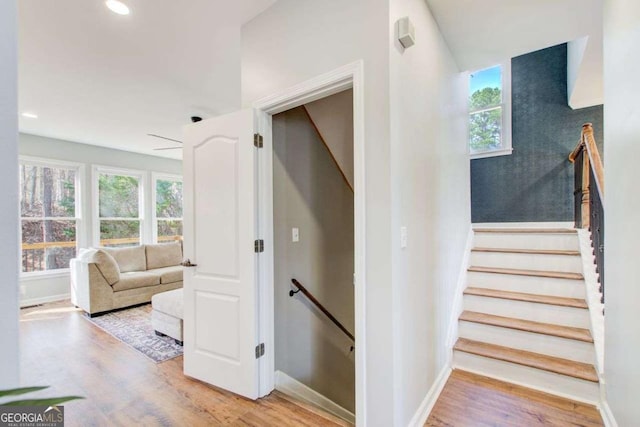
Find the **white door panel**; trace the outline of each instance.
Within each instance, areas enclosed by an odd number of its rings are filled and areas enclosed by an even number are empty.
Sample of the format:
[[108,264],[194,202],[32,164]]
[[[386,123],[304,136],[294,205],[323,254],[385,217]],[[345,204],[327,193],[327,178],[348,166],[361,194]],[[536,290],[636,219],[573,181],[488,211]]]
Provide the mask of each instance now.
[[253,110],[244,110],[189,125],[185,130],[184,153],[184,254],[197,266],[184,269],[184,374],[216,386],[253,399],[258,398],[258,364],[254,348],[258,344],[257,317],[257,256],[254,251],[254,241],[257,237],[256,220],[255,149],[253,143]]

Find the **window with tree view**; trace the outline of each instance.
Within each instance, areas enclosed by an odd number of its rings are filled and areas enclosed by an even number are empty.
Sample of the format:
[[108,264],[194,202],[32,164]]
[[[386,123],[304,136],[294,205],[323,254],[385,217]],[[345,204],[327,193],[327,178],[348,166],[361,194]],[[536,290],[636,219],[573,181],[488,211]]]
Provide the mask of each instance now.
[[183,189],[181,179],[177,178],[162,177],[155,179],[155,198],[156,204],[155,208],[156,238],[159,243],[181,240],[182,236],[182,207]]
[[69,262],[76,254],[77,217],[76,210],[76,188],[77,168],[71,167],[48,165],[37,163],[21,162],[20,169],[21,252],[22,272],[26,273],[69,268]]
[[141,224],[142,220],[141,209],[141,176],[104,172],[98,172],[98,192],[99,216],[98,221],[100,241],[100,246],[128,246],[140,244],[141,240]]
[[510,129],[510,92],[508,82],[509,68],[503,65],[502,65],[475,72],[470,75],[469,112],[469,148],[471,156],[482,157],[489,155],[509,154],[511,150]]

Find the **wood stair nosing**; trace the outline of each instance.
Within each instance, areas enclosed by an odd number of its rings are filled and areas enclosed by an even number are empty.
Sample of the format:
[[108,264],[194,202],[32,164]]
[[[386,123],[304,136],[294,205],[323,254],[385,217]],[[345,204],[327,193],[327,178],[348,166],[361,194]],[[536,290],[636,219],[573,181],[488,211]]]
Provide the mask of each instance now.
[[588,309],[588,303],[583,299],[562,297],[527,293],[516,292],[493,289],[476,287],[467,287],[464,292],[465,295],[469,295],[510,300],[535,303],[582,309]]
[[470,311],[465,310],[460,315],[459,320],[469,322],[505,328],[568,339],[590,343],[594,342],[591,333],[588,329],[559,325],[545,323],[508,317]]
[[477,247],[473,247],[472,252],[502,253],[526,254],[539,255],[556,255],[577,256],[581,255],[579,251],[573,250],[561,250],[539,249],[527,249],[505,248]]
[[550,278],[556,278],[574,280],[584,280],[582,273],[548,271],[538,270],[513,269],[507,268],[488,267],[474,266],[470,266],[468,269],[469,272],[476,272],[500,274],[528,276]]
[[575,229],[553,228],[486,228],[474,228],[473,231],[483,233],[494,233],[517,234],[577,234],[577,231]]
[[508,362],[575,378],[587,381],[598,383],[599,381],[597,373],[593,365],[589,364],[522,350],[471,340],[463,338],[459,338],[454,347],[454,350],[502,361]]

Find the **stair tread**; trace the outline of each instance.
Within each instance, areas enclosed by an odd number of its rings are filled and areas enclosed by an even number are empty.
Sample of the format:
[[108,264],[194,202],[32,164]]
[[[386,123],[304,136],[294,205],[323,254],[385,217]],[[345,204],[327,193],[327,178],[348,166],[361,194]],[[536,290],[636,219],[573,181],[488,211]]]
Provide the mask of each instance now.
[[527,320],[476,312],[470,311],[463,311],[459,318],[459,320],[512,329],[569,339],[591,343],[593,343],[592,335],[588,329],[545,323]]
[[476,247],[471,250],[477,252],[489,252],[506,253],[529,254],[556,255],[580,256],[580,252],[573,250],[559,250],[537,249],[523,249],[501,248]]
[[475,232],[492,233],[506,233],[539,234],[575,234],[578,232],[574,229],[556,228],[474,228],[473,231]]
[[558,278],[576,280],[584,280],[582,273],[549,271],[537,270],[513,269],[505,268],[489,267],[471,266],[467,271],[474,272],[480,272],[502,274],[520,275],[551,278]]
[[494,289],[475,287],[469,287],[465,289],[464,294],[471,295],[520,301],[569,307],[584,309],[588,309],[588,305],[584,299],[563,297],[526,293],[507,291]]
[[546,355],[472,340],[463,338],[459,338],[454,347],[455,350],[503,361],[543,370],[580,379],[596,383],[600,380],[593,365],[589,364]]

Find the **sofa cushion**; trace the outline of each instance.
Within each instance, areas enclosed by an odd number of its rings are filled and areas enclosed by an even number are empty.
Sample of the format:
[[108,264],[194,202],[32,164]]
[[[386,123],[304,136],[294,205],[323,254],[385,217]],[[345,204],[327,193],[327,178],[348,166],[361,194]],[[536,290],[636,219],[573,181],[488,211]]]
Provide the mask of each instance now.
[[120,274],[120,280],[112,286],[114,291],[120,291],[139,288],[158,285],[160,284],[160,276],[158,275],[146,272],[128,272]]
[[182,246],[180,242],[175,243],[146,245],[146,269],[149,270],[159,268],[179,265],[182,261]]
[[121,272],[144,271],[146,270],[146,263],[145,246],[130,246],[132,247],[112,248],[101,248],[106,252],[112,255],[118,264]]
[[160,276],[160,283],[163,284],[178,282],[183,280],[183,268],[180,264],[176,266],[165,267],[149,270],[146,272]]
[[118,264],[114,258],[108,253],[102,250],[96,250],[92,255],[91,262],[95,263],[96,266],[109,285],[113,285],[119,281],[121,272],[119,268]]

